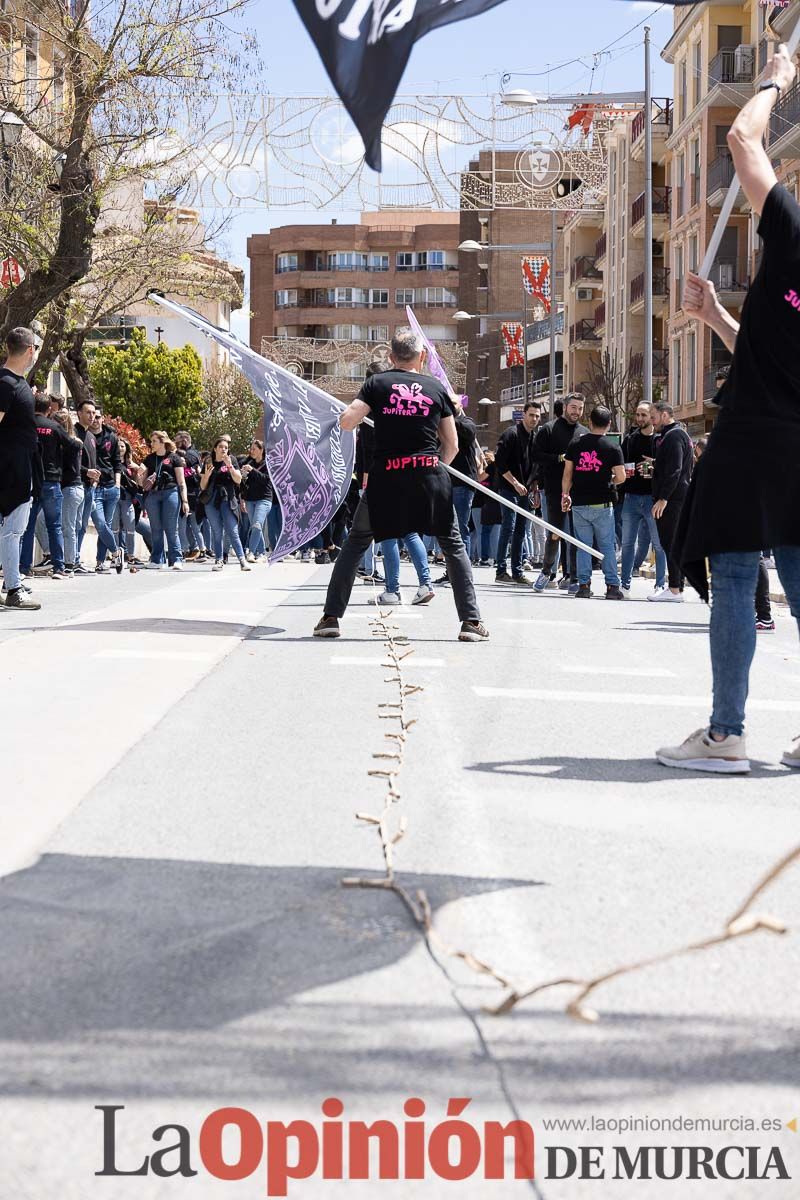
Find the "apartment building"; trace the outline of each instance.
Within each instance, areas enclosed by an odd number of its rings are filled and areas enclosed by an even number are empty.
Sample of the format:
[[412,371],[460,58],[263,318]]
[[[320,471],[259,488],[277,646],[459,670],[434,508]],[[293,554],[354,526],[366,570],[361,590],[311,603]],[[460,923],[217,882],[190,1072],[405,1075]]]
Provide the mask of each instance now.
[[[503,320],[522,324],[524,309],[522,262],[524,250],[490,249],[498,246],[551,245],[551,211],[498,208],[485,212],[463,207],[460,220],[460,242],[478,242],[486,250],[460,253],[459,308],[474,319],[459,322],[460,336],[469,343],[466,391],[470,397],[472,417],[481,424],[481,443],[494,446],[497,437],[520,412],[524,402],[524,367],[508,365],[502,333]],[[529,393],[550,408],[550,320],[534,297],[527,296],[527,348]],[[556,330],[555,347],[556,397],[563,393],[564,318],[561,312],[563,297],[563,213],[557,215],[556,256],[551,265],[551,309]],[[517,156],[503,151],[484,150],[469,166],[468,171],[490,182],[493,171],[501,180],[509,177]],[[539,253],[552,257],[546,250]]]
[[[702,433],[714,424],[713,398],[730,355],[716,334],[687,317],[681,307],[684,276],[701,263],[734,172],[726,136],[738,113],[751,96],[769,58],[773,41],[766,24],[769,10],[755,0],[739,4],[704,2],[687,9],[676,9],[674,31],[662,54],[673,65],[675,88],[674,130],[667,142],[669,183],[673,192],[666,250],[671,276],[667,330],[669,361],[669,398],[692,434]],[[757,220],[741,191],[710,273],[723,306],[738,319],[751,280],[758,264]],[[782,178],[796,190],[799,148],[800,88],[796,87],[776,105],[770,132],[769,150]],[[774,19],[784,33],[800,15],[800,4],[795,1]]]
[[[304,376],[345,399],[353,396],[364,376],[365,361],[332,361],[326,345],[330,340],[385,345],[397,328],[407,324],[406,305],[412,306],[424,330],[437,343],[455,343],[459,333],[453,318],[458,306],[458,213],[386,210],[361,214],[359,225],[322,224],[286,226],[248,238],[251,301],[250,345],[261,353],[263,338],[304,339],[297,347]],[[313,358],[318,345],[320,359]]]

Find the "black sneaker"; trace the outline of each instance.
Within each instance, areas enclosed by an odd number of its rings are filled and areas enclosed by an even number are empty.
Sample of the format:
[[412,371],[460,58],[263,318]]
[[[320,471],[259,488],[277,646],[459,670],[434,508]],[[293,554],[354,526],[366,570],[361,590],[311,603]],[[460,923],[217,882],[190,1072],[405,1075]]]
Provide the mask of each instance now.
[[519,575],[512,575],[511,581],[514,585],[531,588],[533,587],[533,581],[523,573]]
[[609,585],[606,590],[606,600],[615,600],[624,601],[625,597],[620,587]]
[[322,551],[315,554],[315,565],[328,565],[331,561],[329,553],[326,551]]
[[88,568],[79,562],[75,564],[74,573],[75,575],[84,576],[89,575],[93,572]]
[[114,559],[114,566],[117,574],[121,574],[124,568],[125,562],[125,555],[123,547],[120,546],[117,550]]
[[513,582],[512,577],[506,572],[498,572],[495,577],[494,583],[509,584]]
[[462,642],[477,642],[484,641],[489,639],[489,632],[481,621],[466,621],[462,623],[459,635],[458,640]]
[[11,609],[35,611],[41,608],[40,603],[32,599],[20,589],[13,589],[6,592],[5,607]]
[[774,620],[762,620],[756,619],[756,632],[774,632],[776,627]]
[[339,621],[336,617],[324,615],[317,624],[313,631],[313,636],[320,638],[336,638],[340,637]]
[[585,599],[592,598],[592,592],[589,584],[580,584],[575,595],[575,599]]
[[383,584],[385,581],[383,576],[377,570],[370,574],[365,574],[361,576],[363,583],[368,584]]
[[433,586],[440,587],[450,587],[450,582],[447,572],[440,577],[433,581]]

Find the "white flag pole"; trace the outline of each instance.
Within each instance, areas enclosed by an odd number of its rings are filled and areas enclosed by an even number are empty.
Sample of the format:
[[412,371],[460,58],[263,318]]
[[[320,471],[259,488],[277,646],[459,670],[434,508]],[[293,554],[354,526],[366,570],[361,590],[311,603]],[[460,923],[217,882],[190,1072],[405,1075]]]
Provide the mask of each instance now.
[[[476,481],[471,479],[448,465],[441,463],[450,475],[520,515],[530,522],[546,529],[566,541],[585,551],[598,560],[602,560],[603,555],[596,550],[518,506]],[[247,351],[252,354],[257,354],[232,334],[213,325],[200,315],[195,313],[155,292],[150,292],[147,298],[178,315],[208,336],[212,336],[209,330],[213,331],[214,338],[235,352]],[[343,410],[347,407],[345,403],[325,392],[329,398]],[[270,362],[270,366],[285,374],[292,374],[277,364]],[[373,425],[372,421],[367,417],[365,424]]]
[[[704,279],[708,279],[724,233],[736,202],[740,188],[738,174],[734,173],[730,186],[722,206],[720,214],[710,240],[698,275]],[[787,48],[790,58],[794,55],[800,44],[800,20],[799,18],[787,43]]]

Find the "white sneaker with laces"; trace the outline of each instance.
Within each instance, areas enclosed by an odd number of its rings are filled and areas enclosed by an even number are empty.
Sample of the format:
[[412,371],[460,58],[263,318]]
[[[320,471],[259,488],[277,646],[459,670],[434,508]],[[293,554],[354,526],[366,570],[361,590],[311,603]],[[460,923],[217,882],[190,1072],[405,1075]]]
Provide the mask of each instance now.
[[781,760],[782,764],[796,769],[800,769],[800,735],[794,739],[794,746],[783,754]]
[[431,587],[425,584],[421,584],[418,588],[412,600],[412,605],[422,605],[430,603],[435,597],[435,593]]
[[711,736],[708,728],[703,728],[694,732],[680,746],[660,748],[656,753],[657,761],[667,767],[712,773],[741,774],[750,772],[750,763],[747,757],[745,740],[744,736],[729,735],[720,741],[715,741]]
[[402,598],[399,592],[394,593],[384,590],[377,597],[373,597],[368,600],[370,604],[381,606],[397,606],[402,604]]
[[647,600],[653,602],[684,603],[684,592],[674,593],[668,587],[661,590],[654,591],[648,595]]
[[626,587],[622,586],[621,589],[622,593],[626,599],[629,599],[631,595],[631,591],[632,591],[631,587]]

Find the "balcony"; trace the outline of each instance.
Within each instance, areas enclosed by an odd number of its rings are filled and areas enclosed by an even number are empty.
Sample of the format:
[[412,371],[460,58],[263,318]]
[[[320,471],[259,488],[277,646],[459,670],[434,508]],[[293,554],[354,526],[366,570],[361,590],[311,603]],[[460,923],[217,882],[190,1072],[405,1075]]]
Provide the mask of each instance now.
[[594,254],[596,267],[599,269],[603,260],[605,259],[607,251],[607,234],[604,232],[597,240],[595,244]]
[[595,331],[599,334],[605,329],[606,321],[606,305],[604,301],[595,307],[594,315]]
[[[713,208],[720,208],[724,201],[735,173],[732,156],[726,151],[722,151],[711,163],[708,170],[707,195],[707,204]],[[735,208],[741,208],[747,205],[746,197],[740,188]]]
[[[654,187],[653,192],[653,238],[661,238],[667,233],[669,226],[669,220],[671,196],[671,187]],[[645,199],[645,193],[641,193],[633,203],[631,211],[631,222],[630,233],[636,237],[644,237]]]
[[771,115],[769,129],[769,153],[771,158],[784,160],[800,156],[800,79],[798,79],[784,96],[776,104]]
[[590,348],[596,345],[600,340],[596,328],[595,319],[582,319],[571,326],[569,333],[569,343],[571,347],[578,348]]
[[705,370],[703,377],[703,399],[706,403],[714,399],[728,374],[729,364],[718,363]]
[[[654,349],[652,354],[653,376],[654,380],[665,380],[668,376],[669,357],[666,349]],[[642,353],[631,354],[630,363],[630,372],[635,377],[640,378],[643,374],[644,357]]]
[[749,286],[749,280],[746,265],[744,261],[731,258],[720,258],[713,263],[709,277],[713,283],[718,297],[723,306],[731,308],[741,308]]
[[602,283],[603,278],[602,271],[597,269],[595,256],[582,255],[575,258],[570,268],[570,282],[572,286],[581,286],[596,287]]
[[[653,267],[653,316],[663,316],[668,306],[670,272],[668,268]],[[644,313],[645,304],[645,276],[643,272],[632,279],[630,286],[630,312],[636,314]]]
[[[673,109],[671,99],[652,101],[652,150],[654,163],[661,163],[666,155],[666,143],[672,131],[673,121]],[[640,161],[644,158],[645,138],[645,113],[643,109],[635,115],[631,128],[631,157],[636,161]]]
[[752,85],[756,71],[756,47],[746,45],[736,48],[724,48],[709,63],[707,96],[703,99],[706,107],[722,106],[729,107],[742,107],[752,96]]
[[[518,405],[524,403],[524,384],[502,389],[500,393],[500,405],[513,404]],[[550,390],[550,384],[549,377],[528,381],[529,398],[536,399],[549,396]],[[563,374],[557,374],[555,378],[555,391],[557,396],[564,393],[564,379]]]

